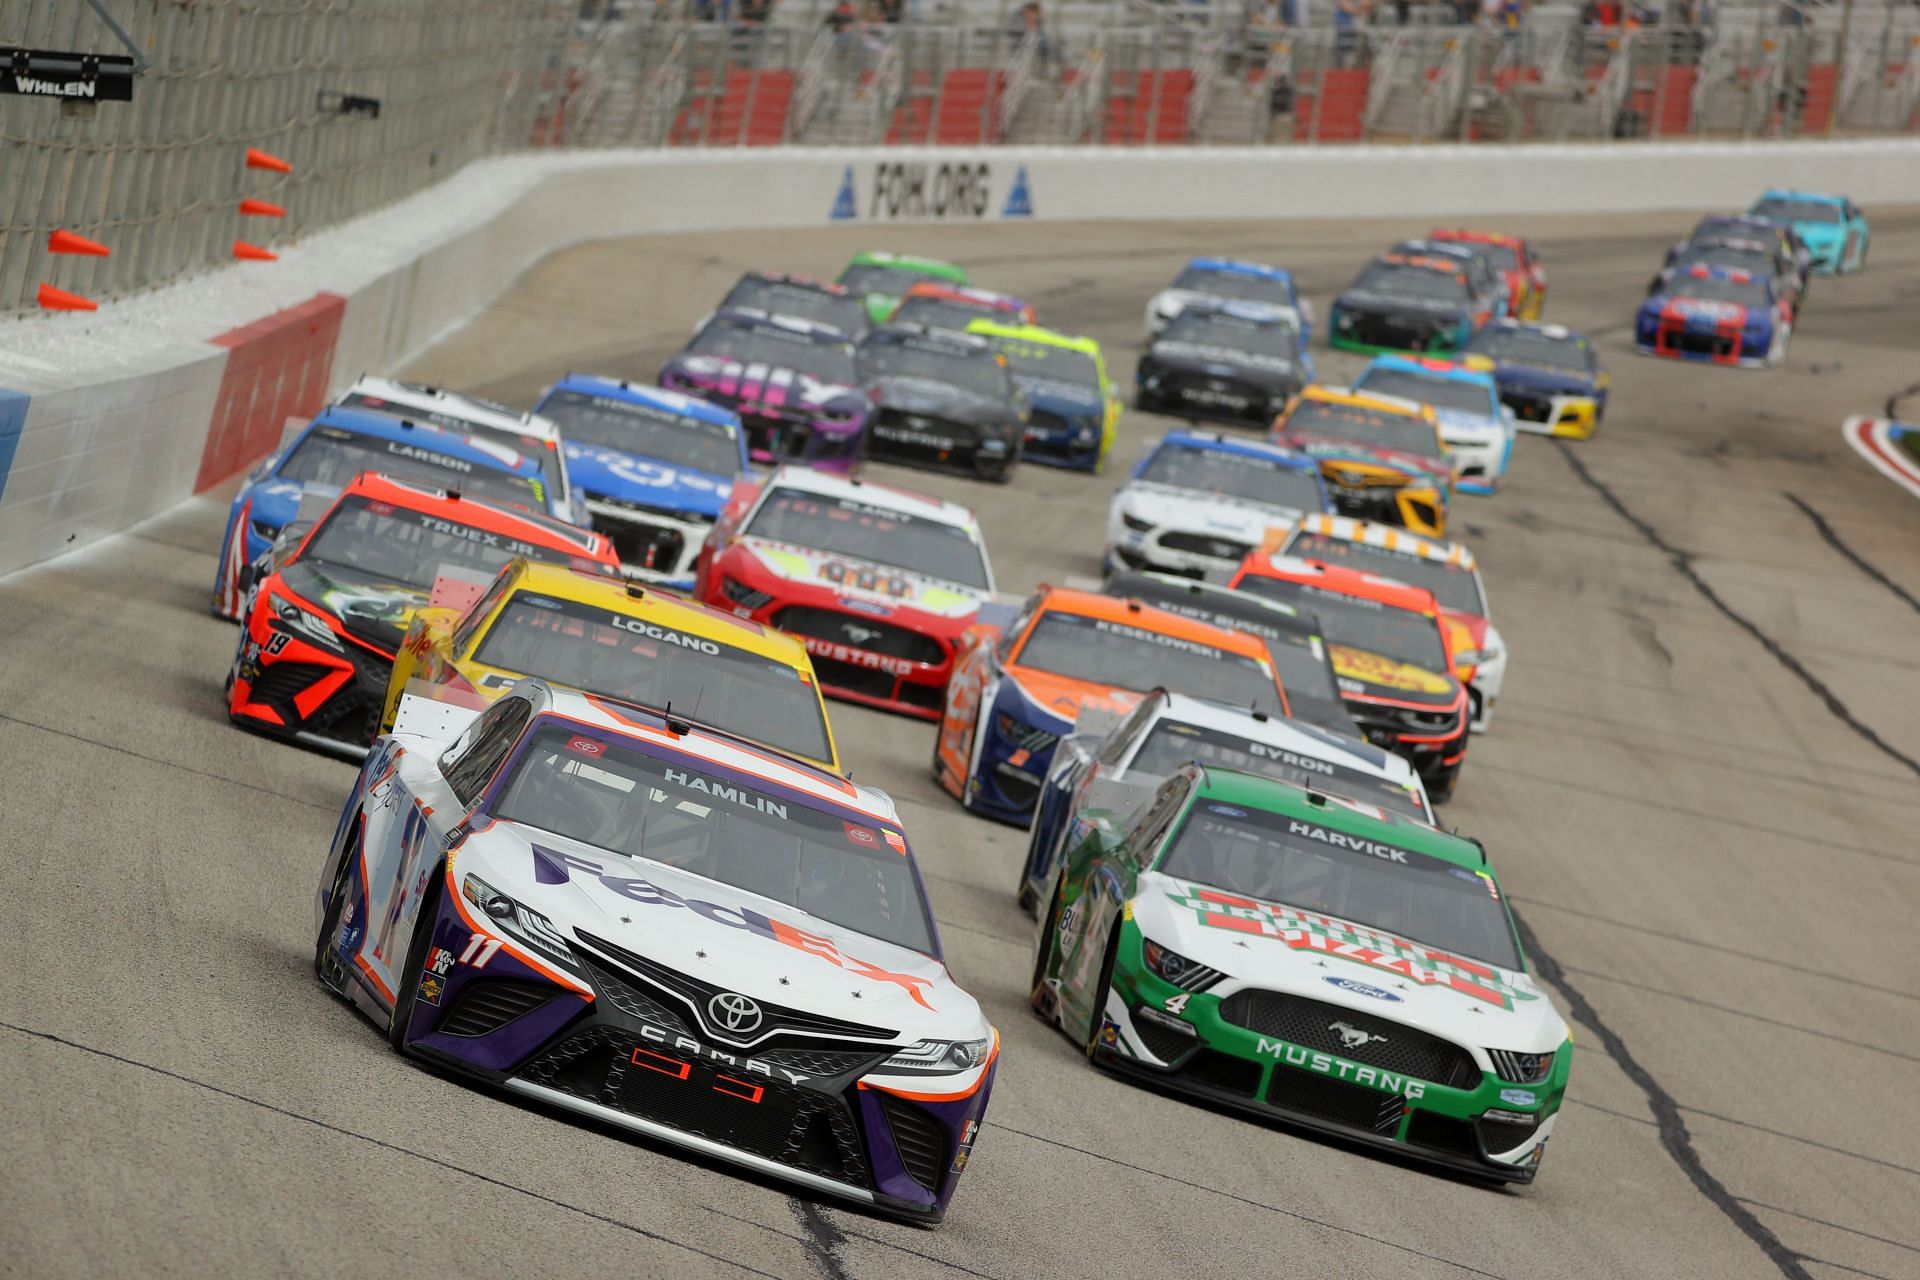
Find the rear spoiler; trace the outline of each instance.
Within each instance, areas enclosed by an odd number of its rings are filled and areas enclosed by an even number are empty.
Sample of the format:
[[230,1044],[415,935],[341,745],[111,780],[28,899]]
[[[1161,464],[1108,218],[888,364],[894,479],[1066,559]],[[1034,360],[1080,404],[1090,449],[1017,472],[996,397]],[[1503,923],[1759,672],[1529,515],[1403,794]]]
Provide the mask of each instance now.
[[1083,705],[1075,722],[1072,732],[1073,736],[1092,739],[1104,739],[1131,713],[1131,709],[1123,711],[1108,707],[1088,707]]
[[451,744],[490,704],[490,700],[479,694],[415,679],[409,681],[400,698],[391,732],[396,735],[408,735]]
[[453,610],[462,614],[482,596],[494,580],[494,575],[449,564],[442,564],[437,568],[428,603],[428,608]]

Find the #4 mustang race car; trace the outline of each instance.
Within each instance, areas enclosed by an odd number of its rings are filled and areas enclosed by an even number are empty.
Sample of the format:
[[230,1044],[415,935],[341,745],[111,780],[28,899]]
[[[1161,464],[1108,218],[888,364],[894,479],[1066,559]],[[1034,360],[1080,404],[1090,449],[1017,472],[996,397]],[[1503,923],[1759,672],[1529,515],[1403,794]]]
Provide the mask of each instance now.
[[1142,352],[1136,368],[1135,404],[1142,410],[1195,418],[1211,418],[1239,422],[1267,423],[1314,374],[1313,360],[1305,344],[1298,312],[1274,306],[1192,298]]
[[1010,324],[1037,324],[1033,307],[1024,300],[1009,294],[968,286],[924,281],[910,286],[886,321],[891,324],[912,324],[934,329],[965,331],[973,321],[984,318]]
[[427,607],[416,614],[399,646],[385,696],[382,731],[391,731],[404,691],[426,684],[484,705],[527,675],[650,708],[678,706],[683,717],[773,748],[838,774],[842,769],[819,688],[804,646],[792,637],[673,594],[555,565],[515,560],[490,584],[473,584],[471,604]]
[[822,282],[805,277],[773,272],[749,272],[741,277],[719,304],[721,309],[745,308],[771,314],[788,316],[837,329],[850,340],[857,341],[871,324],[864,300],[840,284]]
[[394,733],[378,742],[352,788],[317,882],[313,963],[320,981],[383,1028],[395,1049],[456,1075],[799,1186],[930,1225],[943,1217],[970,1156],[991,1090],[1000,1040],[974,1000],[952,981],[904,832],[889,797],[669,715],[525,681],[479,716],[426,698],[405,698]]
[[1374,354],[1396,351],[1446,355],[1461,348],[1478,326],[1490,318],[1490,299],[1475,294],[1466,266],[1453,258],[1433,255],[1386,254],[1373,260],[1335,301],[1329,319],[1329,344],[1338,349]]
[[242,633],[225,687],[229,719],[242,727],[358,758],[375,736],[394,660],[415,613],[429,604],[435,581],[465,573],[489,578],[516,557],[618,572],[618,560],[605,537],[528,511],[496,506],[452,492],[367,473],[353,479],[304,537],[282,539],[262,562],[248,569]]
[[689,395],[621,380],[569,373],[543,395],[538,411],[563,425],[566,435],[564,448],[593,528],[610,538],[628,575],[684,588],[692,585],[694,562],[736,482],[748,473],[746,437],[737,414]]
[[898,305],[900,299],[915,283],[933,281],[962,286],[968,283],[967,271],[958,265],[938,260],[884,252],[863,252],[856,254],[838,278],[838,283],[863,300],[870,323],[876,325],[885,322]]
[[1150,800],[1120,812],[1094,802],[1079,812],[1038,933],[1032,982],[1035,1010],[1081,1044],[1097,1065],[1257,1117],[1289,1123],[1493,1180],[1529,1183],[1538,1170],[1565,1093],[1573,1054],[1569,1029],[1531,977],[1501,890],[1482,847],[1380,807],[1246,773],[1188,764],[1168,778]]
[[1751,368],[1769,368],[1785,360],[1791,335],[1793,308],[1776,296],[1769,278],[1715,267],[1695,266],[1660,284],[1640,307],[1635,324],[1635,349],[1643,354]]
[[1275,306],[1294,311],[1298,316],[1303,351],[1311,340],[1311,303],[1301,297],[1291,272],[1263,264],[1207,257],[1191,259],[1171,284],[1148,301],[1144,327],[1149,344],[1191,301],[1235,301]]
[[1455,488],[1462,493],[1489,494],[1497,491],[1509,468],[1516,434],[1513,412],[1502,403],[1490,360],[1464,355],[1458,360],[1390,355],[1375,357],[1352,387],[1358,393],[1399,398],[1429,405],[1433,409],[1456,476]]
[[799,460],[820,468],[848,471],[862,454],[873,404],[857,373],[852,345],[839,330],[820,324],[743,309],[718,310],[701,325],[683,350],[664,364],[659,381],[666,388],[694,395],[737,411],[747,432],[752,458],[764,462]]
[[1431,406],[1398,398],[1345,392],[1312,384],[1293,399],[1271,427],[1270,442],[1301,451],[1317,460],[1337,512],[1397,525],[1434,537],[1445,533],[1455,474]]
[[1806,249],[1809,269],[1820,274],[1839,274],[1863,269],[1869,248],[1870,230],[1865,215],[1847,196],[1776,189],[1764,192],[1747,216],[1788,228]]
[[1480,250],[1503,283],[1506,291],[1506,316],[1525,321],[1538,320],[1542,314],[1547,288],[1547,279],[1543,261],[1524,238],[1500,233],[1457,229],[1432,231],[1426,238],[1429,242],[1466,244]]
[[1010,481],[1021,458],[1029,416],[1026,397],[1011,375],[1007,360],[988,339],[953,330],[929,328],[919,324],[890,323],[870,332],[857,349],[859,375],[874,388],[876,409],[869,432],[867,455],[875,460],[954,471],[1002,483]]
[[216,617],[241,619],[247,569],[265,554],[298,513],[304,499],[330,498],[357,475],[370,470],[414,479],[513,504],[545,510],[547,492],[540,462],[484,438],[375,411],[330,407],[253,468],[233,500],[224,534],[211,608]]
[[1514,412],[1514,426],[1519,430],[1577,439],[1591,438],[1604,415],[1611,378],[1601,369],[1596,351],[1584,335],[1561,326],[1499,320],[1479,329],[1464,349],[1466,354],[1491,359],[1502,402]]
[[695,594],[715,607],[782,629],[804,641],[826,693],[838,698],[929,719],[938,716],[962,634],[995,591],[978,521],[964,507],[891,486],[840,478],[797,466],[779,469],[764,486],[742,485],[703,554]]
[[1022,458],[1033,462],[1098,473],[1102,470],[1116,437],[1122,407],[1098,342],[1090,338],[1068,335],[1033,325],[1008,325],[977,319],[965,331],[989,339],[1006,361],[1017,388],[1025,394],[1028,412]]
[[1263,642],[1243,632],[1226,630],[1131,600],[1042,585],[1004,629],[987,616],[964,634],[939,724],[932,765],[936,782],[974,813],[1024,827],[1029,820],[1057,741],[1071,731],[1083,707],[1128,710],[1148,690],[1165,687],[1279,715],[1287,714],[1283,693]]
[[1295,450],[1221,435],[1177,432],[1164,437],[1136,466],[1111,503],[1103,560],[1104,571],[1147,568],[1224,582],[1274,526],[1292,526],[1305,512],[1331,510],[1330,499],[1315,459]]
[[1018,893],[1021,908],[1031,911],[1049,890],[1061,847],[1079,814],[1090,808],[1124,812],[1149,798],[1172,772],[1190,762],[1277,778],[1380,807],[1431,824],[1434,819],[1418,777],[1404,759],[1359,740],[1326,733],[1295,721],[1156,689],[1123,718],[1088,712],[1056,749],[1036,811]]

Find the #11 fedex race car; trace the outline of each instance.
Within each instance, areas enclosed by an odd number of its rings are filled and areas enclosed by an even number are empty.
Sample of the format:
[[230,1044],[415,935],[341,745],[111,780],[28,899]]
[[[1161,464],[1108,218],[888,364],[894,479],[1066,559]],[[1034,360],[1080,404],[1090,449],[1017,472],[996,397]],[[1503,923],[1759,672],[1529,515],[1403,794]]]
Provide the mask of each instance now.
[[1111,503],[1103,558],[1104,570],[1150,569],[1225,582],[1248,552],[1261,544],[1270,528],[1293,525],[1306,511],[1330,511],[1332,503],[1315,459],[1295,450],[1218,433],[1174,432],[1165,437],[1136,466]]
[[705,320],[682,351],[665,362],[659,377],[660,385],[717,403],[738,413],[747,431],[752,459],[764,462],[799,460],[817,467],[847,471],[862,454],[873,404],[856,371],[852,344],[838,328],[746,309],[721,309]]
[[1513,920],[1483,847],[1407,816],[1317,788],[1190,763],[1176,770],[1151,797],[1118,809],[1093,801],[1078,813],[1041,915],[1031,987],[1035,1009],[1084,1047],[1096,1065],[1259,1118],[1280,1121],[1489,1180],[1525,1183],[1535,1178],[1565,1095],[1573,1055],[1569,1029],[1529,973]]
[[796,1185],[928,1225],[943,1218],[967,1163],[990,1095],[1000,1040],[974,999],[952,981],[902,825],[888,796],[662,713],[528,681],[516,686],[479,716],[428,698],[406,697],[393,733],[379,741],[356,778],[324,862],[315,895],[314,967],[321,982],[383,1028],[394,1049],[458,1076]]
[[1768,277],[1703,265],[1692,267],[1660,283],[1639,309],[1635,323],[1635,347],[1641,354],[1751,368],[1769,368],[1785,360],[1791,335],[1793,312],[1791,305],[1778,298]]

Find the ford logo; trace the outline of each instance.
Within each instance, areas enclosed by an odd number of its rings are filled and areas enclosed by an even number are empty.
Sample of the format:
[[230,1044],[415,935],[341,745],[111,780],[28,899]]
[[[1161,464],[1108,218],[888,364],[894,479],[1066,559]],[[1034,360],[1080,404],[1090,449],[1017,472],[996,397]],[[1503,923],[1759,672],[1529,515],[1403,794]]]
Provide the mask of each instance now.
[[1400,997],[1388,991],[1344,977],[1329,976],[1322,979],[1327,983],[1349,993],[1389,1002],[1401,1002]]

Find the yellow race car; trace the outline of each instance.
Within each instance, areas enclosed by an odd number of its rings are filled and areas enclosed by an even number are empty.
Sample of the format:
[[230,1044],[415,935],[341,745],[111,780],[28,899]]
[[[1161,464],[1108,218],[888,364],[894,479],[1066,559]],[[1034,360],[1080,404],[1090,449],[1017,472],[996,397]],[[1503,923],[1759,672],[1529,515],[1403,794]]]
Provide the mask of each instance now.
[[1426,537],[1444,537],[1455,474],[1432,405],[1395,396],[1352,392],[1311,383],[1294,396],[1268,432],[1272,443],[1299,449],[1317,461],[1338,514],[1400,527]]
[[803,643],[785,634],[660,589],[563,567],[515,560],[484,586],[446,578],[436,582],[433,603],[415,617],[397,653],[383,709],[382,731],[392,728],[402,692],[410,681],[424,681],[487,703],[525,676],[536,676],[593,694],[654,708],[724,731],[840,774],[842,767],[815,674]]

